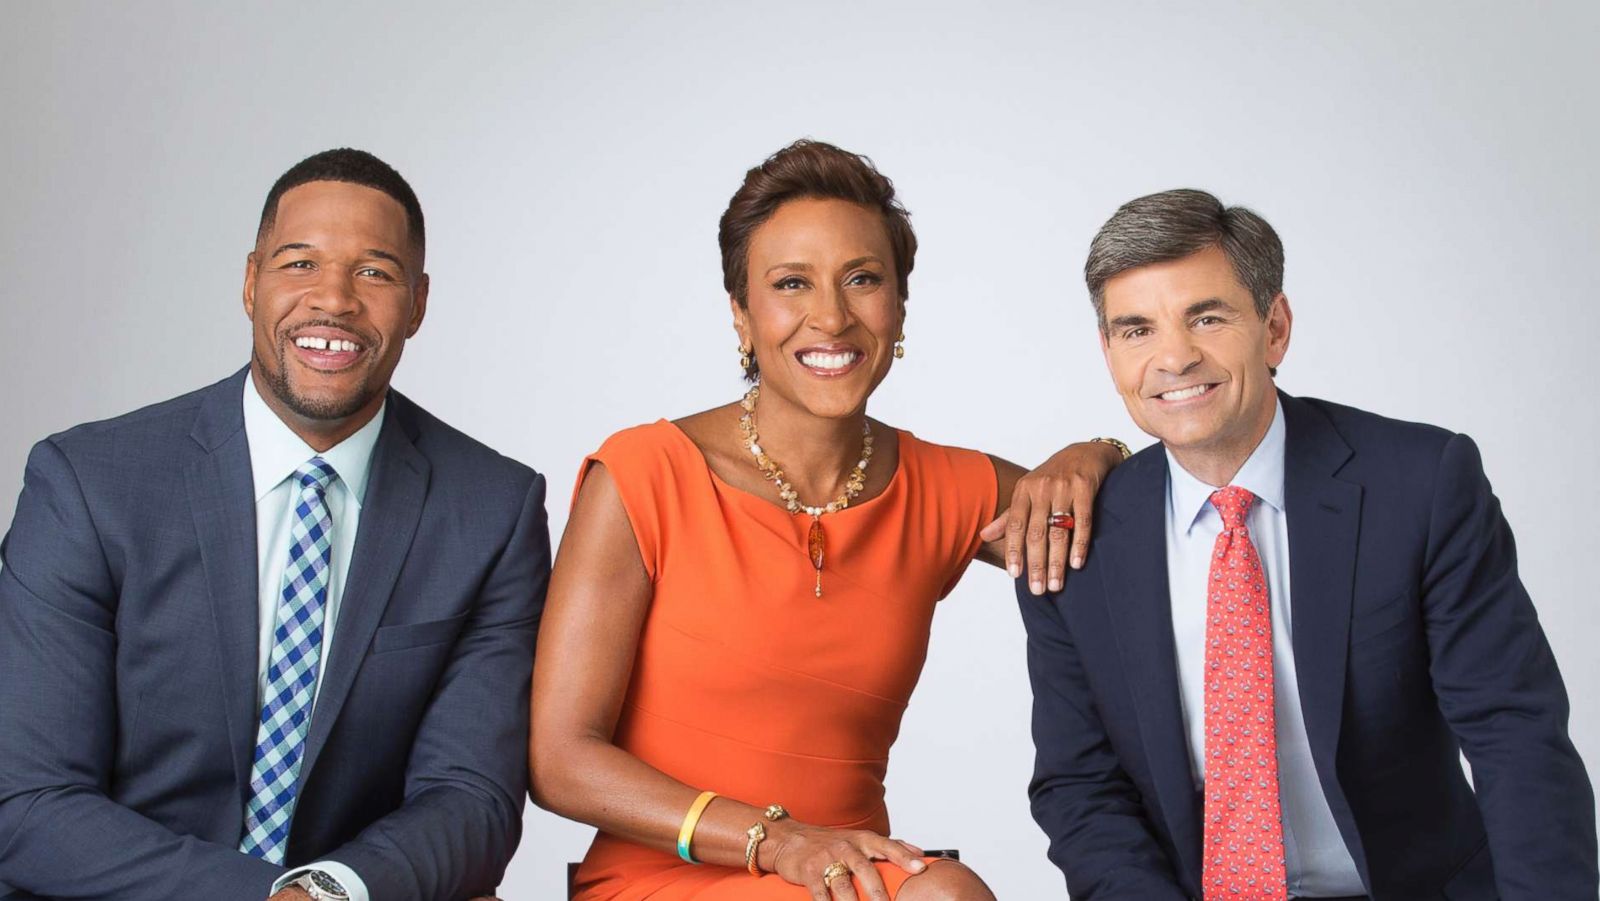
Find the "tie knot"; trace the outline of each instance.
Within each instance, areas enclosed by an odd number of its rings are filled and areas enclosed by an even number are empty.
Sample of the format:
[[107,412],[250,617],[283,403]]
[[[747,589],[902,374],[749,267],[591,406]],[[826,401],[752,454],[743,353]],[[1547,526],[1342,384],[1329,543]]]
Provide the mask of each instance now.
[[1213,492],[1209,501],[1215,506],[1222,518],[1226,529],[1231,530],[1243,527],[1248,513],[1257,498],[1247,489],[1231,485]]
[[294,478],[301,488],[314,490],[320,495],[325,493],[332,480],[336,478],[337,474],[333,467],[319,456],[308,461],[297,469],[294,474]]

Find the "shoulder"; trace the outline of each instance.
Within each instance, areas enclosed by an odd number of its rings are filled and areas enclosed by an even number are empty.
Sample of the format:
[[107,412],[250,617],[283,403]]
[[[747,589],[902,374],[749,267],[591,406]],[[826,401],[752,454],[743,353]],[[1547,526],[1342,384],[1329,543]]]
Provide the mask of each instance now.
[[1284,396],[1284,407],[1290,428],[1312,416],[1321,416],[1358,454],[1364,450],[1423,455],[1436,457],[1457,434],[1439,426],[1387,417],[1373,412],[1317,398]]
[[665,419],[649,423],[641,424],[620,430],[607,438],[592,456],[608,463],[612,460],[624,464],[642,460],[653,460],[692,443],[681,429]]
[[920,439],[910,431],[883,426],[882,430],[896,432],[899,443],[899,455],[903,465],[913,466],[929,472],[986,471],[993,475],[993,462],[984,452],[956,446],[938,444]]
[[499,493],[514,491],[522,495],[542,476],[531,467],[494,449],[445,422],[399,392],[391,390],[388,400],[393,420],[409,431],[414,444],[432,468],[434,478],[471,484]]
[[80,424],[44,439],[70,458],[110,451],[120,444],[133,443],[160,443],[186,440],[193,427],[198,410],[212,393],[229,389],[230,384],[238,384],[235,376],[212,385],[111,418]]

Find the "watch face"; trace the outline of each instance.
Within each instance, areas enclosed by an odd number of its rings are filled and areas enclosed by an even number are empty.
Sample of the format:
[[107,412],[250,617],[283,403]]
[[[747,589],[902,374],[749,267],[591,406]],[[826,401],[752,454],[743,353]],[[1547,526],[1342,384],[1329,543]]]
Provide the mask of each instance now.
[[341,898],[346,896],[343,885],[332,877],[320,871],[313,871],[308,874],[311,881],[319,891],[331,894]]

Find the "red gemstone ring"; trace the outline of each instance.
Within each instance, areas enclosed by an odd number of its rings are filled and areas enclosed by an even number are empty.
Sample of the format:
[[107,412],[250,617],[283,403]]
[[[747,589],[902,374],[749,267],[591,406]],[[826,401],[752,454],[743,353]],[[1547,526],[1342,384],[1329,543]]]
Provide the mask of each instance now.
[[1066,513],[1053,513],[1050,517],[1048,522],[1050,527],[1065,530],[1072,530],[1075,526],[1075,521],[1073,515]]

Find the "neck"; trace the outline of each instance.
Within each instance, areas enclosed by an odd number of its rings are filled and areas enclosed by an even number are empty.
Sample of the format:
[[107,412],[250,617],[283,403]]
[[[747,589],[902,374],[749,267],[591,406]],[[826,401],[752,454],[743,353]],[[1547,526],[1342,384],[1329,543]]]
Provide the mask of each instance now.
[[1265,437],[1273,422],[1276,409],[1276,398],[1269,395],[1269,403],[1264,405],[1264,410],[1255,414],[1253,424],[1235,440],[1208,446],[1181,449],[1169,447],[1172,456],[1184,469],[1197,479],[1215,488],[1225,487],[1232,481]]
[[379,392],[364,406],[349,416],[328,420],[307,418],[297,413],[279,398],[262,377],[256,364],[252,363],[250,373],[255,389],[268,407],[291,431],[317,453],[324,453],[350,437],[367,424],[382,406],[386,392]]
[[756,404],[753,418],[762,449],[782,468],[785,478],[798,492],[803,503],[816,506],[826,505],[843,493],[848,477],[862,455],[864,409],[840,418],[818,416],[770,391],[763,390]]

